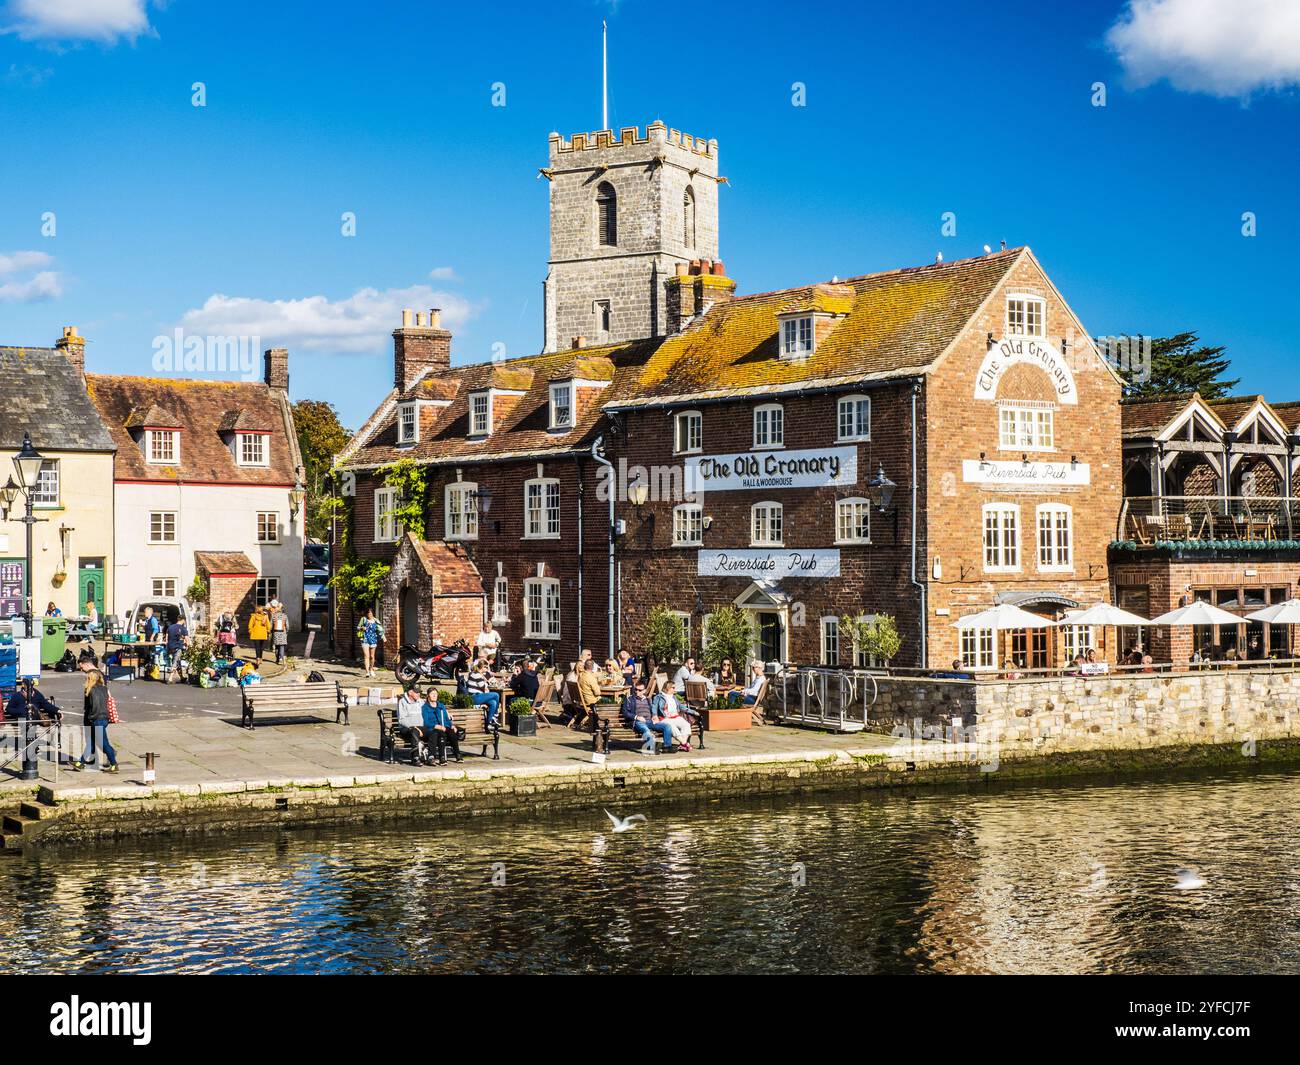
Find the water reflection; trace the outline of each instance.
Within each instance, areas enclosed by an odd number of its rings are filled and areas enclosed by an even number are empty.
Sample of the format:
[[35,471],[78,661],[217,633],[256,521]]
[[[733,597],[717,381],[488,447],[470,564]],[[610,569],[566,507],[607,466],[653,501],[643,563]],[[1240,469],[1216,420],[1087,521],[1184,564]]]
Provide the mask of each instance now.
[[[371,972],[547,971],[768,972],[1293,972],[1300,957],[1300,873],[1295,774],[1268,775],[996,792],[814,797],[644,809],[650,823],[617,836],[600,810],[541,820],[480,820],[457,826],[430,821],[355,833],[341,830],[203,842],[153,842],[54,853],[0,865],[0,926],[10,971]],[[1199,891],[1178,891],[1174,875],[1181,866],[1194,866],[1207,882]]]

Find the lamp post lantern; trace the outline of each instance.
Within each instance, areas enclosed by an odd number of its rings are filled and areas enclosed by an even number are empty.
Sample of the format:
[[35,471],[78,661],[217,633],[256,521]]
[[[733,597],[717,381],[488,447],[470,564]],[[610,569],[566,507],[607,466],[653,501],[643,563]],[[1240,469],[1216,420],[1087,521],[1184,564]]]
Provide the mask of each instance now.
[[[11,479],[0,493],[6,512],[21,492],[25,500],[25,516],[18,520],[26,526],[26,548],[24,578],[24,636],[29,639],[34,638],[33,581],[33,526],[44,519],[34,517],[34,503],[43,457],[33,446],[28,432],[24,432],[23,446],[12,460],[17,476],[17,485]],[[32,718],[30,713],[25,720],[23,765],[21,780],[38,780],[38,765],[34,751],[34,738],[32,732]]]

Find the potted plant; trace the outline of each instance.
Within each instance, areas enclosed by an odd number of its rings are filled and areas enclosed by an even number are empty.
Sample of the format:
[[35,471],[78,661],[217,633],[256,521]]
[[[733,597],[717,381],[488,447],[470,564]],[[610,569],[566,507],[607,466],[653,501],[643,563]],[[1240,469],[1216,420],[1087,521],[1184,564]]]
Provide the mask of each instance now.
[[536,737],[537,726],[532,703],[527,698],[518,697],[511,700],[507,706],[507,720],[510,734],[517,737]]
[[202,686],[208,681],[207,672],[213,665],[216,653],[216,644],[211,636],[199,635],[191,638],[190,644],[181,652],[181,657],[186,667],[186,672],[190,682]]
[[645,628],[645,644],[649,652],[661,667],[680,664],[689,653],[682,618],[666,605],[660,605],[653,608],[648,615]]

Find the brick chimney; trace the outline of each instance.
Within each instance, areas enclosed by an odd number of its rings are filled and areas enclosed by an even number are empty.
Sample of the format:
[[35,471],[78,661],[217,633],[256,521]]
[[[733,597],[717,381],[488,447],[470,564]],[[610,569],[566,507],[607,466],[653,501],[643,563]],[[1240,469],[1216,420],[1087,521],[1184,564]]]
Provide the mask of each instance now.
[[394,385],[400,392],[408,389],[424,369],[445,370],[450,368],[451,333],[440,326],[440,309],[433,308],[427,314],[404,309],[401,327],[393,331],[394,347]]
[[268,387],[287,392],[289,385],[288,358],[288,351],[284,348],[274,348],[267,350],[264,354],[264,380]]
[[84,377],[85,371],[85,338],[79,335],[76,326],[63,326],[62,335],[55,344],[56,349],[62,350],[77,368],[80,374]]
[[666,296],[667,326],[669,334],[679,333],[689,325],[692,320],[706,313],[714,305],[730,301],[734,295],[737,282],[726,277],[724,264],[720,261],[694,260],[689,263],[683,262],[677,264],[677,273],[666,280]]

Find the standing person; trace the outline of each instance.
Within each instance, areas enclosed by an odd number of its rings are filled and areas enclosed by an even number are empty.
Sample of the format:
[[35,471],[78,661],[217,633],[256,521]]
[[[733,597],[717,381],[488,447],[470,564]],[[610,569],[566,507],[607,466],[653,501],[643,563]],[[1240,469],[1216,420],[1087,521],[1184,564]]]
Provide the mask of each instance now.
[[270,633],[270,621],[264,606],[258,605],[248,622],[248,636],[253,648],[256,666],[260,666],[267,639]]
[[162,633],[162,623],[155,614],[152,606],[146,606],[140,624],[144,641],[148,643],[157,643]]
[[475,637],[474,646],[477,657],[490,662],[494,662],[501,643],[500,633],[494,627],[492,621],[488,620],[483,623],[481,632]]
[[231,612],[223,612],[217,618],[215,624],[216,639],[223,656],[232,659],[236,658],[237,628],[237,616]]
[[86,745],[80,760],[72,764],[78,772],[88,764],[96,762],[97,746],[107,761],[107,765],[100,765],[100,771],[110,773],[119,773],[116,754],[108,739],[108,691],[103,674],[93,664],[93,660],[84,654],[79,660],[79,665],[85,674],[85,684],[83,692],[83,715],[86,737]]
[[287,615],[282,606],[276,600],[271,618],[271,637],[277,664],[283,664],[287,653],[287,642],[289,629]]
[[165,681],[170,684],[173,674],[181,680],[182,666],[182,655],[185,648],[190,644],[190,634],[182,616],[178,615],[176,621],[168,626],[166,636],[166,650],[169,665]]
[[373,608],[368,608],[358,625],[356,635],[362,645],[364,666],[367,677],[374,677],[374,668],[375,650],[384,633],[382,625],[376,617]]

